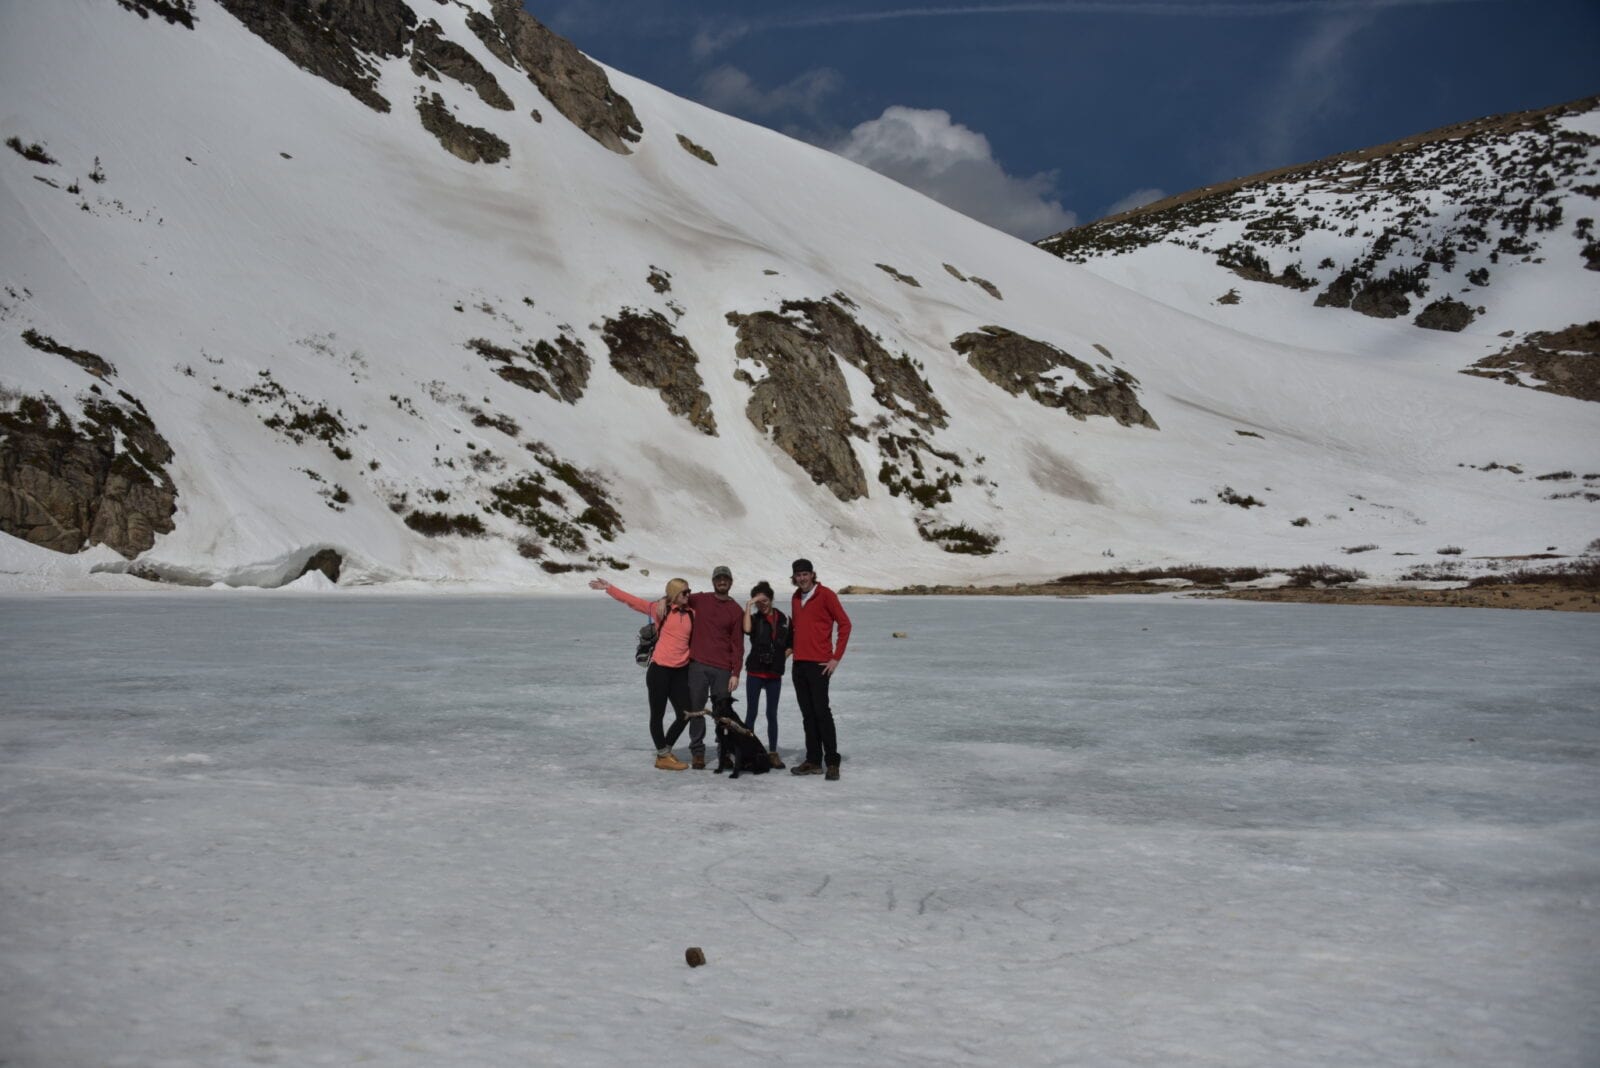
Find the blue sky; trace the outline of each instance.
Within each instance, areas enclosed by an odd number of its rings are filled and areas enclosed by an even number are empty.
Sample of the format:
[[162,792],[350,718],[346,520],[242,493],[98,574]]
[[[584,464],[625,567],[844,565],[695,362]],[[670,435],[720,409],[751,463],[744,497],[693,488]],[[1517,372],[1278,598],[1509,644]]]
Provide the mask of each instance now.
[[1010,232],[1033,239],[1142,201],[1231,178],[1386,141],[1477,116],[1543,106],[1600,92],[1600,0],[1075,0],[778,4],[698,0],[530,0],[528,10],[600,60],[684,96],[833,149]]

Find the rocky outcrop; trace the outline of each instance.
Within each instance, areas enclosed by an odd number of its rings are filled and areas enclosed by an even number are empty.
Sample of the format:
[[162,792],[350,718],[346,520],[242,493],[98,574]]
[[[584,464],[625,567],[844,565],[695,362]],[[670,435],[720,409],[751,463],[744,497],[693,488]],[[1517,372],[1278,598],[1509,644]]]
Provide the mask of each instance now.
[[712,152],[696,143],[683,134],[679,133],[677,139],[681,147],[695,157],[713,166],[717,166],[717,160]]
[[[993,325],[960,336],[950,344],[986,379],[1015,396],[1026,394],[1041,405],[1064,409],[1081,421],[1091,416],[1107,416],[1122,425],[1158,429],[1156,422],[1137,400],[1137,379],[1121,368],[1096,368],[1049,344]],[[1055,374],[1063,368],[1072,371],[1083,385],[1066,385]]]
[[92,544],[104,544],[130,558],[152,547],[156,534],[172,531],[177,492],[166,468],[174,454],[138,401],[124,393],[116,403],[96,397],[85,404],[82,420],[75,424],[52,399],[25,397],[15,411],[0,412],[0,531],[59,552],[75,553]]
[[895,414],[903,416],[925,430],[947,425],[947,413],[933,393],[931,385],[919,372],[908,355],[892,356],[883,346],[880,339],[863,327],[837,298],[818,301],[787,301],[779,307],[784,315],[798,315],[817,342],[864,373],[872,382],[874,399]]
[[423,127],[433,134],[448,152],[468,163],[499,163],[510,156],[510,147],[505,141],[489,131],[464,123],[457,119],[438,93],[433,93],[429,99],[418,99],[416,106]]
[[629,154],[628,143],[640,141],[643,129],[629,101],[613,89],[604,71],[568,41],[548,29],[525,11],[519,0],[493,0],[493,23],[483,18],[469,18],[468,24],[495,56],[514,67],[518,65],[558,111],[596,141],[616,153]]
[[193,0],[116,0],[119,6],[138,15],[146,20],[153,14],[171,24],[180,25],[192,30],[194,26],[193,7]]
[[1559,331],[1531,333],[1520,343],[1479,361],[1463,373],[1588,401],[1600,401],[1600,320],[1584,324],[1576,324]]
[[602,336],[609,349],[611,365],[630,383],[659,392],[672,414],[683,416],[702,433],[716,437],[716,422],[698,370],[698,356],[685,338],[675,333],[661,313],[624,309],[614,318],[606,319]]
[[[872,381],[874,398],[886,411],[873,423],[884,466],[878,478],[897,496],[906,491],[925,505],[949,501],[949,487],[960,480],[940,467],[925,470],[921,454],[940,457],[956,467],[962,464],[953,454],[942,454],[916,435],[947,425],[948,414],[908,355],[893,356],[849,311],[855,305],[840,293],[826,299],[783,302],[778,311],[726,316],[738,333],[736,355],[762,372],[760,379],[743,365],[734,375],[753,387],[745,412],[751,423],[764,432],[816,482],[846,501],[867,495],[867,483],[850,438],[868,438],[867,428],[857,425],[847,383],[838,362],[842,358]],[[911,434],[895,433],[891,426],[912,427]],[[911,491],[927,489],[926,500]]]
[[430,19],[418,28],[413,39],[411,65],[413,73],[437,81],[441,74],[471,87],[486,104],[499,110],[512,111],[515,105],[491,73],[466,49],[444,37],[438,24]]
[[754,364],[766,373],[759,382],[743,368],[735,374],[753,386],[745,416],[801,467],[816,484],[825,487],[843,502],[867,496],[868,483],[849,438],[865,434],[855,423],[848,384],[824,337],[797,316],[776,312],[760,312],[748,315],[729,313],[726,320],[737,330],[736,355]]
[[874,265],[897,281],[914,288],[921,288],[920,282],[914,277],[901,272],[890,264],[878,263]]
[[418,18],[404,0],[218,0],[219,4],[249,29],[300,67],[344,89],[362,103],[382,113],[390,110],[390,102],[376,91],[377,73],[367,56],[399,57],[404,54]]
[[1471,307],[1450,297],[1429,303],[1413,320],[1415,326],[1430,329],[1451,332],[1459,332],[1472,322],[1477,312]]
[[535,392],[540,392],[572,405],[582,398],[588,382],[592,361],[580,342],[563,333],[553,341],[541,340],[531,346],[523,345],[519,351],[496,345],[484,339],[472,339],[467,346],[494,364],[497,375],[506,381]]
[[102,380],[108,380],[116,374],[114,366],[102,357],[86,350],[76,349],[60,344],[50,337],[30,328],[22,333],[23,341],[34,349],[62,357],[76,364],[92,375]]

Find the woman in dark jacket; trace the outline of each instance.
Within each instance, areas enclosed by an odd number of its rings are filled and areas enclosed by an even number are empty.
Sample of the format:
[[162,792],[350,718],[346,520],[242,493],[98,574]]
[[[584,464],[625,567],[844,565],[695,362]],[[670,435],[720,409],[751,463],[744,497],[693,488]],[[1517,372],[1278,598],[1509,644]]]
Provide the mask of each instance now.
[[774,770],[785,766],[778,752],[778,726],[777,711],[786,659],[792,647],[792,632],[788,617],[772,605],[774,594],[769,582],[761,581],[754,586],[744,611],[743,630],[750,638],[750,651],[746,660],[747,713],[745,727],[753,731],[757,716],[759,699],[765,693],[769,759]]

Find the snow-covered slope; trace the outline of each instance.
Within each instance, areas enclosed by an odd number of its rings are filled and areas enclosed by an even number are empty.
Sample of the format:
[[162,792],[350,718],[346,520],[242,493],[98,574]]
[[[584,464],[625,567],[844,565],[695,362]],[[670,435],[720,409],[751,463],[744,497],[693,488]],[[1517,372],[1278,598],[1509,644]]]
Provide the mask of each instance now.
[[[1600,531],[1595,502],[1569,494],[1600,467],[1600,408],[1579,400],[1457,373],[1503,346],[1493,315],[1455,334],[1318,307],[1291,290],[1250,287],[1251,320],[1234,324],[1209,305],[1213,266],[1139,259],[1120,273],[1073,265],[959,215],[851,163],[606,70],[607,83],[490,1],[361,5],[384,29],[290,25],[272,0],[61,0],[0,10],[0,123],[14,150],[0,151],[0,469],[7,505],[0,563],[11,585],[72,586],[90,565],[194,582],[278,585],[337,555],[341,585],[406,581],[573,588],[593,569],[641,589],[727,561],[741,579],[777,575],[793,555],[811,555],[829,582],[913,582],[1046,577],[1088,567],[1191,561],[1283,565],[1355,558],[1374,575],[1396,571],[1447,546],[1478,555],[1581,551]],[[1542,289],[1520,332],[1584,321],[1600,278],[1576,266]],[[1210,295],[1200,303],[1139,282],[1159,269]]]

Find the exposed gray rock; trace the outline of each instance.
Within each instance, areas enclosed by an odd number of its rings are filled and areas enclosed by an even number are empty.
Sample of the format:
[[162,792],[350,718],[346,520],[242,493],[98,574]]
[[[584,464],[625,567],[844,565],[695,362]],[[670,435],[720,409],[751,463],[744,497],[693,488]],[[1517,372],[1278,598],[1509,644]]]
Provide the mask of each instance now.
[[679,132],[677,139],[681,147],[692,155],[713,166],[717,166],[717,160],[711,151],[699,145]]
[[627,142],[639,142],[643,129],[629,101],[613,89],[604,71],[568,41],[548,29],[525,11],[519,0],[495,0],[491,8],[504,52],[491,43],[493,37],[480,19],[468,23],[491,50],[505,62],[508,53],[557,110],[604,147],[621,154],[628,154]]
[[491,53],[504,64],[515,69],[519,67],[504,34],[493,20],[477,11],[470,11],[466,20],[467,25]]
[[502,379],[535,392],[541,392],[572,405],[582,397],[588,381],[592,362],[580,341],[563,333],[553,341],[541,340],[531,346],[523,345],[520,350],[513,350],[479,338],[469,341],[467,346],[498,366],[494,369]]
[[737,329],[736,355],[762,367],[767,375],[757,383],[744,370],[736,373],[754,385],[746,407],[746,416],[815,481],[844,502],[867,496],[868,483],[849,439],[864,432],[855,425],[848,384],[824,337],[798,317],[776,312],[760,312],[748,315],[729,313],[726,320]]
[[948,263],[944,263],[943,267],[951,276],[962,282],[968,281],[967,277],[956,267]]
[[330,581],[337,583],[341,573],[343,560],[341,554],[332,549],[323,549],[311,555],[295,578],[297,579],[315,570],[323,573]]
[[886,408],[909,419],[925,430],[947,425],[947,413],[933,393],[931,385],[921,376],[908,356],[891,356],[875,336],[863,327],[836,298],[822,301],[787,301],[780,306],[781,313],[801,315],[808,329],[827,349],[862,371],[873,382],[873,398]]
[[1414,325],[1424,328],[1452,332],[1459,332],[1472,322],[1477,312],[1471,307],[1450,297],[1446,297],[1428,305],[1413,319]]
[[1588,401],[1600,401],[1600,320],[1584,324],[1575,324],[1562,330],[1529,334],[1523,342],[1481,360],[1462,372],[1471,375],[1498,379],[1513,385],[1527,385],[1523,376],[1539,381],[1530,388]]
[[[953,341],[951,346],[987,379],[1013,395],[1025,394],[1044,406],[1064,409],[1080,420],[1093,416],[1106,416],[1125,426],[1142,426],[1158,430],[1156,422],[1137,400],[1137,380],[1123,369],[1113,368],[1104,376],[1090,365],[1049,344],[994,325],[964,334]],[[1051,378],[1052,373],[1062,368],[1071,369],[1084,386],[1068,386]]]
[[717,436],[716,421],[698,369],[698,356],[686,340],[674,332],[666,319],[654,311],[643,313],[624,308],[616,318],[606,319],[602,336],[610,351],[610,363],[631,384],[658,391],[673,414],[683,416],[706,435]]
[[106,544],[129,559],[153,546],[155,534],[172,531],[177,492],[166,468],[174,455],[138,401],[123,393],[119,404],[97,398],[86,403],[83,421],[77,425],[49,398],[25,397],[15,411],[0,412],[0,531],[56,551],[73,554],[92,544]]
[[983,278],[974,275],[970,277],[970,281],[981,288],[996,300],[1004,300],[1003,295],[997,286],[993,283]]
[[153,14],[174,25],[181,25],[192,30],[194,26],[193,0],[116,0],[120,7],[137,14],[142,18],[147,19]]
[[436,137],[447,151],[468,163],[497,163],[509,157],[511,149],[505,141],[487,130],[464,123],[457,119],[438,93],[433,93],[429,99],[419,99],[416,106],[423,126]]
[[911,287],[921,288],[920,282],[912,276],[902,273],[892,266],[884,263],[877,263],[876,266],[896,280]]
[[376,91],[377,74],[366,55],[397,57],[403,55],[418,19],[404,0],[217,0],[220,4],[254,33],[302,68],[344,89],[361,102],[382,113],[390,110],[389,101]]
[[415,33],[412,47],[411,68],[414,73],[437,80],[441,74],[471,87],[486,104],[500,110],[513,110],[514,104],[491,73],[466,49],[444,37],[438,24],[430,19],[421,25]]
[[114,366],[108,361],[96,354],[85,350],[71,348],[60,344],[47,335],[43,335],[30,328],[22,333],[22,337],[25,343],[37,350],[61,356],[78,365],[92,375],[103,380],[108,380],[116,374]]

